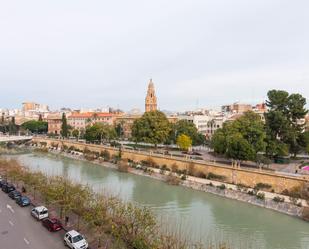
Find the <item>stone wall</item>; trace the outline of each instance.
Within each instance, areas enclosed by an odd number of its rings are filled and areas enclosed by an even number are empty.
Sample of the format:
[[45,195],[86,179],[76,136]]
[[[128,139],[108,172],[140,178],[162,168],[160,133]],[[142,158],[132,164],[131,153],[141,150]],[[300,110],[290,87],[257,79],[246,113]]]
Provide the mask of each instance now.
[[[266,183],[271,185],[273,190],[277,193],[281,193],[284,189],[291,189],[309,181],[308,179],[299,177],[286,176],[264,171],[243,169],[224,165],[186,159],[145,152],[123,149],[122,152],[122,158],[137,161],[147,160],[150,158],[159,166],[165,165],[171,169],[173,165],[177,165],[178,169],[183,170],[193,166],[195,171],[205,174],[212,173],[226,177],[225,178],[225,182],[236,184],[242,184],[252,188],[258,183]],[[33,142],[46,142],[48,146],[54,145],[71,147],[72,146],[81,150],[88,149],[95,152],[101,152],[104,150],[108,150],[112,156],[119,153],[119,149],[100,145],[80,143],[73,141],[40,138],[34,137]]]

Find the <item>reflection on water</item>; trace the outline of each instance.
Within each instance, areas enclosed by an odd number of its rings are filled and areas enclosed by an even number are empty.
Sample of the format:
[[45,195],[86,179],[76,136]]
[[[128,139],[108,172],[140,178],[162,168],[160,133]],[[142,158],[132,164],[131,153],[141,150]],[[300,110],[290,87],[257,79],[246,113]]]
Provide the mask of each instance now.
[[129,174],[120,173],[114,170],[106,168],[86,162],[82,162],[51,155],[27,154],[13,156],[33,170],[39,170],[51,175],[62,175],[79,182],[92,186],[94,190],[99,192],[104,191],[117,195],[122,199],[136,202],[151,207],[167,223],[172,224],[178,222],[181,226],[193,239],[210,238],[221,239],[233,243],[239,248],[282,249],[309,249],[309,224],[301,220],[248,204],[215,196],[210,194],[197,191],[177,186],[171,186],[156,180],[140,176]]

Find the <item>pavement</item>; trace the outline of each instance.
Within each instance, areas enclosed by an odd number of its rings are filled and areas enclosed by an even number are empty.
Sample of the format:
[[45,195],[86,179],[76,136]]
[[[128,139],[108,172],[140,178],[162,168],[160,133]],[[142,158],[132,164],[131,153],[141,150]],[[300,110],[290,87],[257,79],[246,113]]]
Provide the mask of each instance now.
[[64,231],[54,232],[55,233],[50,232],[38,221],[33,218],[30,214],[31,206],[27,207],[20,207],[6,194],[0,190],[0,249],[65,249],[63,242]]

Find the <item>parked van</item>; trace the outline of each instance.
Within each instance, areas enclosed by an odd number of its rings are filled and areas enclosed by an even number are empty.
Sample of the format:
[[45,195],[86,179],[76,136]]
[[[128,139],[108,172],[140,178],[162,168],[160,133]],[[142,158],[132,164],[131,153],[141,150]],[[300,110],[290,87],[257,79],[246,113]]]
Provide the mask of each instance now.
[[46,207],[42,206],[40,206],[33,208],[31,211],[31,215],[35,218],[39,220],[41,220],[47,218],[48,218],[48,209]]

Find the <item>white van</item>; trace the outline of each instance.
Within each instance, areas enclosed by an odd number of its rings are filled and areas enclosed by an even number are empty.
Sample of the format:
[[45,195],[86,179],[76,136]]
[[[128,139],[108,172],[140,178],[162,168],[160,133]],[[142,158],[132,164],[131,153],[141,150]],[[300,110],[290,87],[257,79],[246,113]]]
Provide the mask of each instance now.
[[47,218],[48,218],[48,209],[46,207],[42,206],[40,206],[33,208],[31,211],[31,215],[35,218],[39,220],[41,220]]

